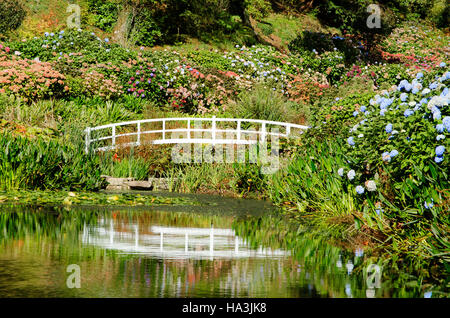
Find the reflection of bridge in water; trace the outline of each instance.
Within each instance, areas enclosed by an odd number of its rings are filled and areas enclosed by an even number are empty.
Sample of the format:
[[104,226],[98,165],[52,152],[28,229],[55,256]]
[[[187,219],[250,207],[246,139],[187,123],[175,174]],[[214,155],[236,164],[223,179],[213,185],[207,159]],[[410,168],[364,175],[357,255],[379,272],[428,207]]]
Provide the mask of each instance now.
[[185,259],[221,259],[244,258],[284,257],[289,255],[287,251],[267,249],[260,247],[257,249],[251,249],[244,240],[238,237],[232,229],[200,228],[149,226],[145,228],[141,228],[136,224],[120,224],[120,231],[115,228],[115,224],[111,221],[105,222],[101,219],[98,226],[84,226],[82,241],[83,243],[107,249],[116,250],[128,254],[141,254],[158,258]]

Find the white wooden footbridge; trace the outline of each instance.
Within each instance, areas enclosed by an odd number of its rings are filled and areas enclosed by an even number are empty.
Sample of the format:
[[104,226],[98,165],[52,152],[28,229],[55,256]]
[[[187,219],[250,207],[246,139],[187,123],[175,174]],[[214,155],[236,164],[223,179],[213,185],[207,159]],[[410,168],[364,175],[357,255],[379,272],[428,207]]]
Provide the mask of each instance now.
[[[91,148],[97,151],[102,151],[116,148],[118,146],[139,146],[146,143],[155,144],[177,144],[181,143],[214,144],[253,144],[264,141],[269,137],[276,137],[281,138],[296,137],[309,127],[291,123],[264,120],[229,118],[182,118],[164,118],[130,121],[86,128],[85,133],[85,150],[87,154]],[[143,135],[153,135],[146,140]],[[174,129],[168,126],[177,126]],[[158,126],[155,130],[154,126]]]

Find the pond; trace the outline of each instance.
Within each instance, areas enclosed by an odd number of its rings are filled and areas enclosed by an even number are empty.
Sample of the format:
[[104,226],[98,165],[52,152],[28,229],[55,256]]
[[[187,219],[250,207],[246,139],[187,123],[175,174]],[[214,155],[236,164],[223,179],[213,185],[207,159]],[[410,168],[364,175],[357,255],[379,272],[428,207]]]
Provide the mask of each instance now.
[[[423,292],[418,286],[399,284],[399,278],[386,273],[376,264],[366,265],[364,250],[347,251],[334,246],[302,227],[293,228],[275,214],[275,208],[263,201],[224,198],[206,195],[179,195],[196,199],[201,205],[182,205],[153,207],[51,206],[34,206],[0,205],[0,297],[263,297],[423,297]],[[79,286],[71,285],[74,272],[72,264],[79,269]]]

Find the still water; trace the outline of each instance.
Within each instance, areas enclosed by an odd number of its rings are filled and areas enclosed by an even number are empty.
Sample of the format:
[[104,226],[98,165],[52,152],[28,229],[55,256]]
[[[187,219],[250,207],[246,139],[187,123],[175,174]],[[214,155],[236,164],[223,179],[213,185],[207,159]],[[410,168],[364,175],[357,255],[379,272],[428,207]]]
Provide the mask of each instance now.
[[[423,297],[423,288],[409,287],[398,283],[399,279],[382,273],[383,269],[375,263],[368,267],[363,249],[345,251],[329,244],[323,239],[310,235],[308,229],[300,227],[292,229],[281,219],[273,216],[274,208],[265,202],[196,195],[192,197],[201,202],[201,206],[133,207],[114,208],[100,207],[46,207],[0,206],[0,297],[274,297]],[[80,267],[80,288],[69,288],[67,282],[73,272],[67,270],[72,263]]]

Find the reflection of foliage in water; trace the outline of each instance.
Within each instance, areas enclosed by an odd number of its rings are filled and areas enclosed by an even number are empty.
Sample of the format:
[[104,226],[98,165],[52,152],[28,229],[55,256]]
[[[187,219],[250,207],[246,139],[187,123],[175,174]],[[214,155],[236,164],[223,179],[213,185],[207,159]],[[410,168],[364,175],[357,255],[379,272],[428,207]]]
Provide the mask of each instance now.
[[[381,288],[375,291],[377,297],[420,297],[424,291],[433,290],[436,296],[449,296],[443,291],[449,284],[442,281],[435,285],[428,283],[424,283],[424,276],[416,277],[401,271],[395,267],[389,267],[386,261],[374,255],[360,255],[361,251],[350,252],[329,244],[326,238],[315,230],[298,223],[294,224],[279,217],[268,216],[255,219],[250,219],[233,223],[233,228],[239,236],[243,237],[253,246],[263,246],[273,248],[279,248],[290,251],[305,279],[313,273],[314,287],[320,295],[330,297],[346,297],[350,294],[354,297],[366,297],[367,287],[368,269],[371,264],[381,266]],[[351,268],[351,278],[348,274],[349,268]]]
[[[366,297],[367,288],[364,273],[368,263],[378,261],[373,257],[359,257],[330,245],[306,227],[289,225],[280,218],[268,216],[260,218],[238,218],[209,214],[156,211],[152,209],[120,208],[32,208],[2,206],[0,217],[0,290],[0,296],[36,296],[36,290],[49,290],[40,296],[74,297],[277,297]],[[127,231],[131,225],[138,224],[143,233],[153,225],[208,228],[212,224],[217,228],[231,228],[253,248],[266,247],[291,251],[293,258],[237,259],[220,259],[208,260],[151,258],[137,254],[122,254],[115,251],[82,244],[80,238],[85,224],[96,227],[100,219],[113,220],[117,231]],[[420,281],[416,278],[383,270],[382,288],[375,290],[377,297],[420,297],[424,290],[433,290],[433,295],[440,295],[438,288],[431,286],[420,286]],[[69,290],[64,287],[66,276],[65,267],[69,264],[79,264],[82,269],[82,290]],[[10,282],[4,279],[13,275],[20,277],[32,277],[30,281],[19,283],[22,287],[11,290]],[[3,263],[5,259],[19,259],[20,263]],[[350,263],[354,266],[351,275],[346,274]],[[19,264],[35,264],[30,267]]]

